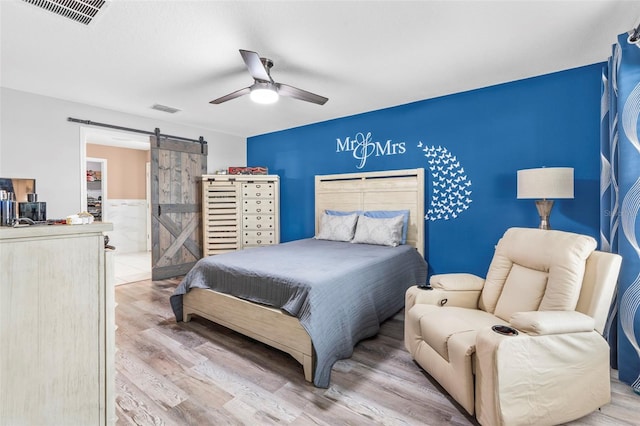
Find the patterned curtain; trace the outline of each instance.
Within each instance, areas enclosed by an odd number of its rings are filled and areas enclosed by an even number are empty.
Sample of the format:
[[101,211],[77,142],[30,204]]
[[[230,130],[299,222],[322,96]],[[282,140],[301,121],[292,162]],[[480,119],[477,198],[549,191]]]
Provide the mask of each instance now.
[[618,369],[620,380],[631,385],[634,391],[640,394],[640,249],[638,242],[640,201],[640,144],[638,128],[638,121],[640,114],[640,46],[629,41],[631,37],[627,34],[621,34],[613,48],[613,54],[603,71],[601,113],[601,211],[600,215],[601,249],[621,254],[623,258],[618,287],[605,333],[612,349],[612,366]]

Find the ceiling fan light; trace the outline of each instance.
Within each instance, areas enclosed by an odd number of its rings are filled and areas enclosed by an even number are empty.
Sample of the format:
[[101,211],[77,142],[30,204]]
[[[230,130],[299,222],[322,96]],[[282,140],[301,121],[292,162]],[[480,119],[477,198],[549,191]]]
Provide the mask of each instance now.
[[259,87],[251,90],[250,96],[251,100],[257,103],[264,104],[272,104],[278,101],[279,96],[275,88],[267,87]]

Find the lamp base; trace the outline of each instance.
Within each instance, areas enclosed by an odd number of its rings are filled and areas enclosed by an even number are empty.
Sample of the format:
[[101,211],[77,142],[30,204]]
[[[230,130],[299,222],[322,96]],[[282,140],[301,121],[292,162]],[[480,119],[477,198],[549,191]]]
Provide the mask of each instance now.
[[553,200],[536,200],[535,202],[537,210],[541,220],[538,228],[541,229],[547,230],[551,229],[549,221],[550,213],[553,206],[554,202]]

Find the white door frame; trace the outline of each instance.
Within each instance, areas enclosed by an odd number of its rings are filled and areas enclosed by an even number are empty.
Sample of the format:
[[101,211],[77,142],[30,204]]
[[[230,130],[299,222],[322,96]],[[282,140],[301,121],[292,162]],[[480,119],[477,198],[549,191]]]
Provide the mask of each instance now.
[[[143,136],[137,133],[117,130],[111,130],[85,126],[80,126],[80,154],[81,176],[81,186],[80,203],[83,212],[87,210],[86,162],[87,161],[86,152],[86,143],[98,143],[110,146],[123,147],[137,149],[145,149],[144,145],[149,146],[146,149],[150,149],[150,143],[149,136]],[[87,141],[89,134],[101,134],[106,136],[104,139],[108,141],[94,142]],[[103,221],[105,221],[106,202],[104,203],[107,194],[103,198]],[[146,219],[148,223],[147,227],[150,227],[150,212],[148,212]],[[147,192],[147,204],[150,209],[150,196]]]
[[147,161],[146,166],[146,220],[146,235],[147,251],[151,251],[152,244],[151,239],[151,187],[150,183],[151,163]]

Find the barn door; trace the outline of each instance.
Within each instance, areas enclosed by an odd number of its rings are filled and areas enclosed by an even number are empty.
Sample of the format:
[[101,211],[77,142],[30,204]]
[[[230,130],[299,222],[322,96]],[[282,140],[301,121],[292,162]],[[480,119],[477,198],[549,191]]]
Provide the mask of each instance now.
[[201,204],[201,177],[207,171],[207,145],[201,139],[201,143],[171,139],[161,135],[156,130],[156,136],[151,136],[151,224],[152,252],[152,281],[185,275],[202,255]]

